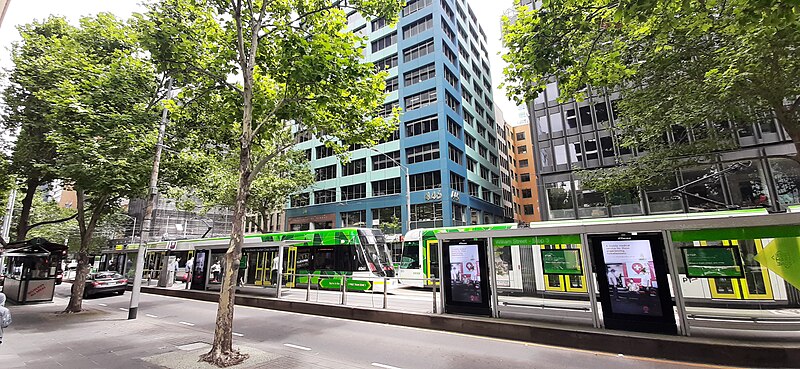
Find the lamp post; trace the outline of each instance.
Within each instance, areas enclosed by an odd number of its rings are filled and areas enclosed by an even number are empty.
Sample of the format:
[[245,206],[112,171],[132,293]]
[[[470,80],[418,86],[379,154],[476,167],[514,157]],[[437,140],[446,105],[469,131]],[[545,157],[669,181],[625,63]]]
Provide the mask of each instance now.
[[131,243],[134,243],[136,234],[135,233],[137,221],[137,217],[135,217],[122,213],[124,214],[119,214],[125,216],[133,220],[133,224],[131,236]]
[[405,188],[406,210],[406,219],[407,231],[410,230],[411,212],[410,186],[410,180],[409,171],[408,167],[404,166],[399,161],[384,153],[379,151],[372,147],[369,147],[370,150],[374,152],[384,156],[399,166],[405,173]]

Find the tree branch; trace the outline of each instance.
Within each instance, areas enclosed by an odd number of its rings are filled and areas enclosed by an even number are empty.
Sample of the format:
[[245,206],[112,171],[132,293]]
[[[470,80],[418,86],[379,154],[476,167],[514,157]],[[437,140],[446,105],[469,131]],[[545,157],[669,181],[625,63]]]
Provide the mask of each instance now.
[[272,110],[267,115],[262,121],[258,123],[258,125],[254,128],[252,132],[253,136],[255,136],[265,123],[276,114],[279,109],[285,104],[286,100],[285,97],[278,102]]
[[45,221],[36,223],[28,227],[28,231],[36,227],[49,224],[53,224],[65,222],[74,219],[75,219],[78,215],[77,211],[76,213],[68,217],[60,219]]
[[294,142],[290,142],[283,145],[278,148],[272,153],[260,159],[256,165],[253,168],[248,179],[251,184],[255,179],[258,174],[268,162],[275,158],[284,153],[285,150],[294,145]]

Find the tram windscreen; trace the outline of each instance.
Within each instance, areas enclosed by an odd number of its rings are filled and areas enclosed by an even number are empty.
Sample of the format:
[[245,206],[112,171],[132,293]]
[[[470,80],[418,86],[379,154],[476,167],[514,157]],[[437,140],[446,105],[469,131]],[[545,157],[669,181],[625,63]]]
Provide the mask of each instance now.
[[378,275],[392,277],[394,276],[394,272],[391,259],[386,249],[382,234],[374,235],[371,230],[365,230],[363,231],[359,231],[361,242],[366,251],[366,255],[370,271]]
[[419,255],[419,241],[407,241],[403,243],[402,256],[400,262],[400,269],[416,269],[420,268]]

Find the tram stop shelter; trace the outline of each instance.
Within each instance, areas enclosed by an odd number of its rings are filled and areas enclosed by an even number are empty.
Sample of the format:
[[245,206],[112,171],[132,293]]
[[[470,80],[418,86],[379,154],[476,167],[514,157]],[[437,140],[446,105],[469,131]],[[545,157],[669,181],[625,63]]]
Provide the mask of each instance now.
[[9,244],[10,248],[6,249],[2,254],[8,271],[5,276],[3,291],[10,301],[21,304],[37,302],[48,302],[53,300],[54,292],[61,267],[60,263],[67,250],[67,246],[49,242],[40,238],[35,238],[24,242]]
[[800,213],[769,214],[760,210],[531,223],[529,228],[467,232],[442,232],[437,234],[438,244],[438,267],[442,282],[441,302],[446,313],[482,315],[497,318],[539,321],[590,328],[667,334],[734,338],[795,337],[800,328]]

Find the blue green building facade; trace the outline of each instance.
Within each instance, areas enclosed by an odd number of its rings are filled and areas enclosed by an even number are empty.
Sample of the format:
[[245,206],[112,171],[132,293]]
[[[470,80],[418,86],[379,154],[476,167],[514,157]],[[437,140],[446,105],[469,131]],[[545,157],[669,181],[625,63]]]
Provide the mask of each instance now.
[[[296,133],[296,149],[306,151],[318,180],[313,186],[292,197],[285,211],[288,230],[299,230],[355,226],[378,227],[388,234],[398,234],[414,228],[496,223],[504,222],[498,148],[505,136],[495,123],[494,108],[486,36],[467,0],[409,0],[394,28],[381,19],[366,19],[357,13],[348,14],[348,28],[368,38],[364,59],[389,72],[387,95],[381,114],[389,114],[395,105],[402,109],[400,126],[392,137],[371,148],[358,148],[352,151],[349,163],[343,164],[315,138],[301,130]],[[406,222],[406,187],[411,191],[411,223]],[[405,176],[406,167],[409,175],[408,188]]]

